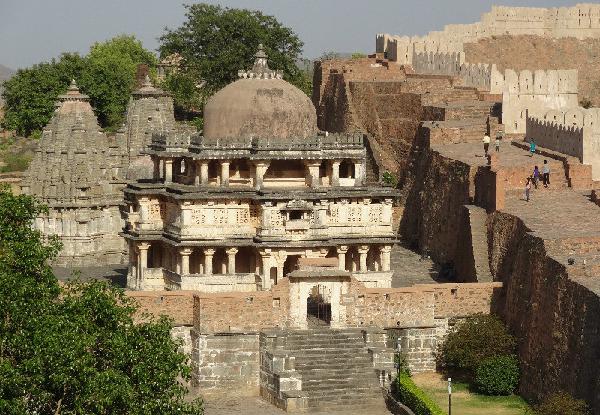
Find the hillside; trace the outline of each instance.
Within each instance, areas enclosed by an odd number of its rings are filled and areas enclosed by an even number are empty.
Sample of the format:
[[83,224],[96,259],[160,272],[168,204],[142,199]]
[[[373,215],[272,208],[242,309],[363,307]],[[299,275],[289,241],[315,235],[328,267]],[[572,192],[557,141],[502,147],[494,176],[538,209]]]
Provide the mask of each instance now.
[[466,62],[473,63],[496,63],[501,71],[508,67],[517,70],[554,69],[579,69],[579,98],[581,103],[589,99],[594,106],[600,106],[600,79],[598,75],[600,71],[600,39],[592,39],[580,40],[573,38],[552,39],[535,36],[525,35],[521,36],[498,36],[481,40],[476,43],[464,44]]

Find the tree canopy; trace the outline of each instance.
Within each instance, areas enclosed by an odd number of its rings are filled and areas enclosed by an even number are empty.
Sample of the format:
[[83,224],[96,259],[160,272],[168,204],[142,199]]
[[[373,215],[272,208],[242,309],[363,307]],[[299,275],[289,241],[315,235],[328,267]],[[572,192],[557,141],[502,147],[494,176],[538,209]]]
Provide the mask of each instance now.
[[189,380],[190,373],[186,356],[177,350],[180,344],[170,337],[170,323],[166,318],[156,319],[148,317],[141,322],[134,321],[135,305],[121,290],[100,282],[84,283],[75,282],[60,287],[48,263],[61,247],[55,238],[43,243],[40,233],[31,228],[32,220],[46,209],[29,196],[14,196],[5,187],[0,189],[0,413],[5,414],[187,414],[203,414],[201,401],[184,402],[186,389],[179,379]]
[[32,67],[20,70],[10,79],[4,83],[5,116],[3,122],[3,126],[20,134],[28,136],[44,127],[50,119],[58,96],[66,91],[71,79],[76,79],[83,92],[89,95],[101,125],[108,128],[118,127],[123,120],[128,100],[135,85],[135,74],[137,64],[155,65],[156,59],[152,53],[144,49],[141,43],[133,36],[121,35],[102,43],[97,43],[91,46],[89,54],[84,57],[74,54],[63,54],[60,58],[34,65]]
[[163,57],[178,53],[183,59],[183,66],[166,80],[165,87],[173,92],[176,104],[183,107],[200,109],[206,98],[237,78],[238,70],[250,68],[254,61],[254,56],[261,42],[269,58],[269,66],[273,69],[283,70],[284,78],[310,95],[312,91],[311,81],[303,71],[298,68],[297,62],[302,51],[303,43],[291,29],[284,26],[274,17],[265,15],[258,11],[224,8],[215,5],[201,4],[187,5],[186,20],[179,28],[166,30],[160,38],[159,54]]

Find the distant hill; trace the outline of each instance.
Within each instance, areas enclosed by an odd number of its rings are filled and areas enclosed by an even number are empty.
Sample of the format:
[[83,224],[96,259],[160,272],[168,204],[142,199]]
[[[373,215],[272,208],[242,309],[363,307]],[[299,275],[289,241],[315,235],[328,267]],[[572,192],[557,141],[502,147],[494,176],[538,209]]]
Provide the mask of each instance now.
[[1,95],[2,93],[2,88],[1,83],[10,78],[15,72],[14,70],[5,66],[0,64],[0,107],[3,103]]

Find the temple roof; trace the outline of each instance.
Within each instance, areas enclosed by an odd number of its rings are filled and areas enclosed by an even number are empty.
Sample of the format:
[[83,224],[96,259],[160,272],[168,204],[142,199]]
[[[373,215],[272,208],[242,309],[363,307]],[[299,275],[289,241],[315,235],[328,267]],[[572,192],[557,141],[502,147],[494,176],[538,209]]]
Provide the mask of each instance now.
[[260,44],[252,69],[238,72],[240,79],[226,86],[210,98],[204,109],[204,136],[209,139],[220,138],[236,138],[269,137],[285,140],[290,139],[299,139],[315,136],[318,130],[315,108],[308,96],[299,89],[282,79],[282,72],[269,69],[267,56]]

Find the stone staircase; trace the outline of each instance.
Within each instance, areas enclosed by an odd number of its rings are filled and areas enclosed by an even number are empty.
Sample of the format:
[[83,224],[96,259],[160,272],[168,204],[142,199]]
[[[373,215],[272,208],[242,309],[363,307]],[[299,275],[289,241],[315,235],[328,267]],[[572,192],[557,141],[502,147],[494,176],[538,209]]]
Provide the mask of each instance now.
[[[381,361],[384,368],[391,371],[393,364],[393,351],[388,351],[385,347],[385,333],[378,333],[373,336],[360,329],[333,329],[324,327],[305,330],[297,330],[279,333],[271,343],[272,352],[261,350],[261,366],[263,370],[270,366],[263,361],[263,355],[282,356],[284,362],[279,366],[287,369],[273,375],[278,379],[274,384],[276,390],[279,385],[287,385],[291,384],[301,389],[281,391],[274,390],[270,393],[282,398],[281,404],[275,401],[279,398],[270,400],[290,411],[290,404],[282,401],[294,400],[294,410],[306,410],[310,411],[327,409],[338,410],[351,406],[354,411],[359,407],[382,410],[385,406],[376,368],[376,362]],[[271,389],[270,385],[261,386],[261,391]],[[271,375],[266,373],[260,377],[266,379]],[[274,336],[261,332],[261,336]]]

